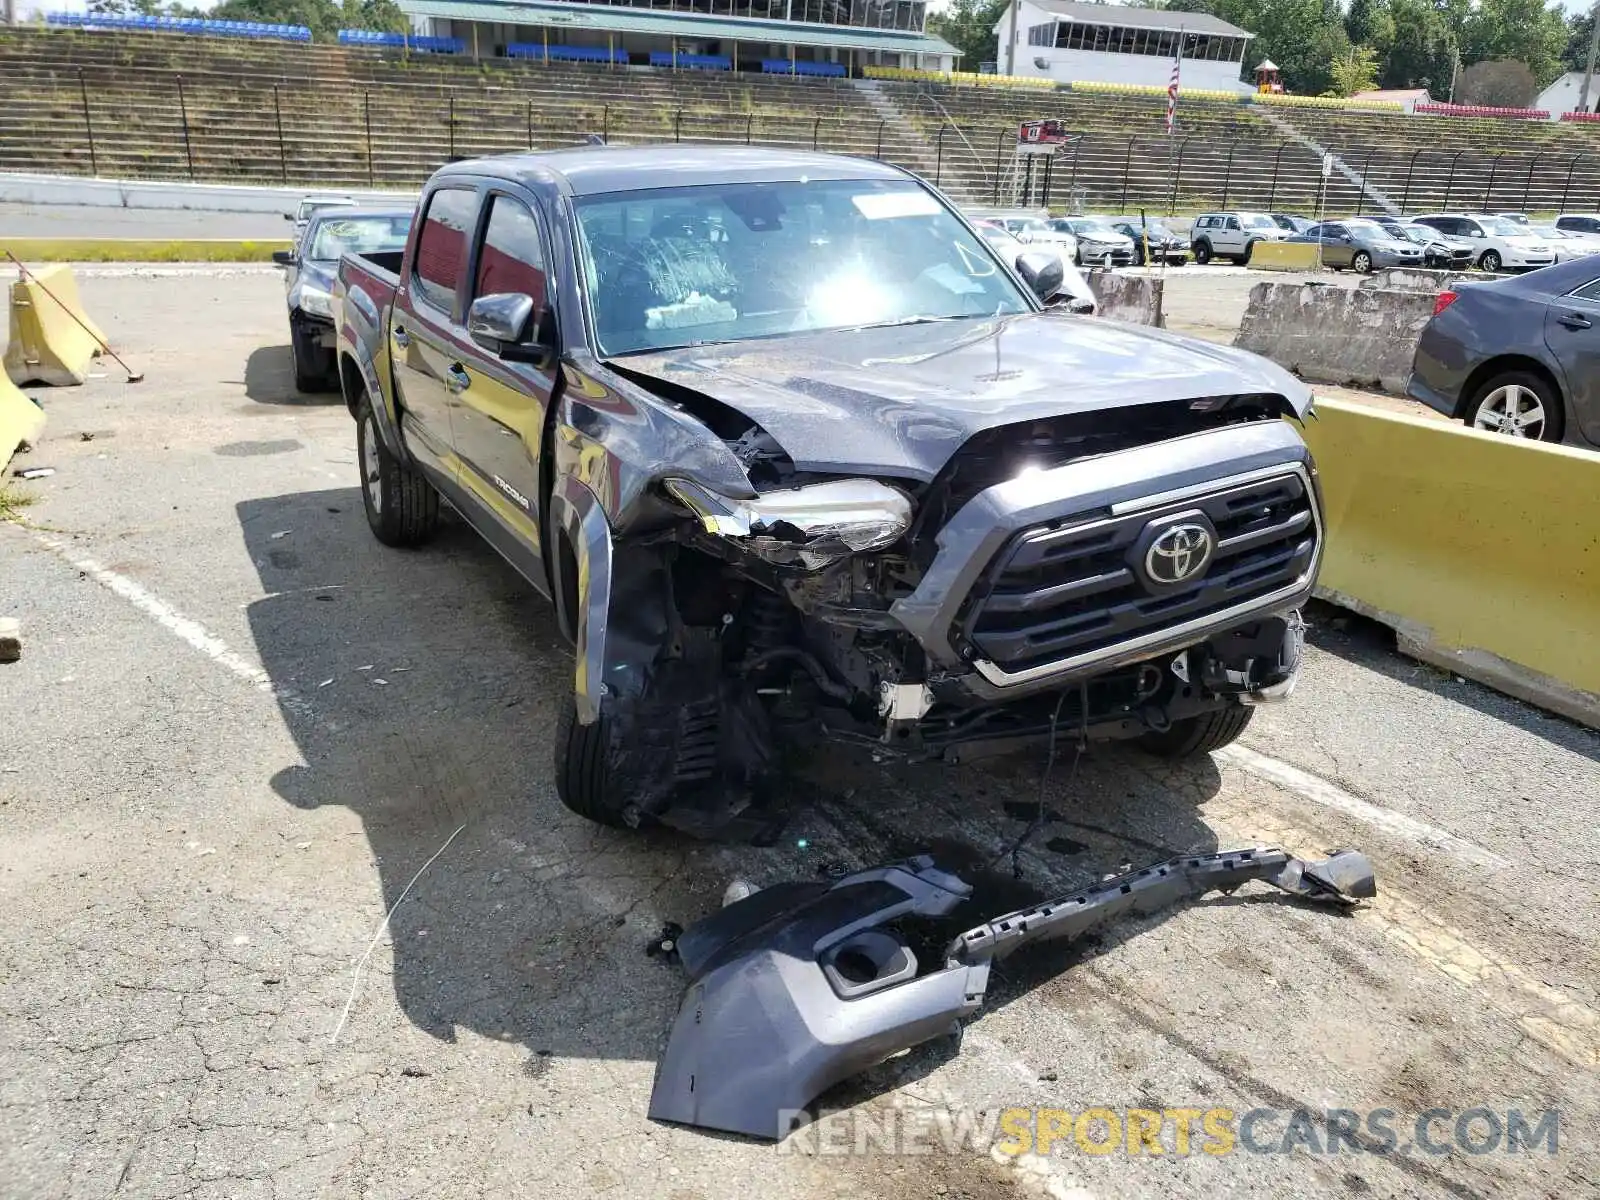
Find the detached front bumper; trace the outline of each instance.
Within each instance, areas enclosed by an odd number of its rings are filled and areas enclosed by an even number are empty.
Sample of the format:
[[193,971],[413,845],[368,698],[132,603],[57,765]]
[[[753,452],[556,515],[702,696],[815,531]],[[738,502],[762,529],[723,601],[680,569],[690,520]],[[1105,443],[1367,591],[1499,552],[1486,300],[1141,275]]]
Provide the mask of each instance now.
[[920,641],[930,661],[930,682],[956,685],[974,701],[996,704],[1051,690],[1131,664],[1153,661],[1300,607],[1311,595],[1322,550],[1322,518],[1314,465],[1302,439],[1288,421],[1233,426],[1037,472],[988,488],[969,501],[937,535],[937,553],[916,591],[893,604],[892,615]]

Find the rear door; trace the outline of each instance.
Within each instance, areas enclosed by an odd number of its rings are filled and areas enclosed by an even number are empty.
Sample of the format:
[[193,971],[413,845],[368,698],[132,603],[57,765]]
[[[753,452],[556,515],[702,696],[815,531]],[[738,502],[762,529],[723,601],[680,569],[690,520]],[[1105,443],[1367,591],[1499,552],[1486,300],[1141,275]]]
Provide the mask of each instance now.
[[453,478],[455,474],[451,412],[463,387],[460,369],[461,346],[468,343],[463,326],[468,259],[480,201],[477,183],[467,180],[438,187],[426,199],[411,258],[405,269],[395,301],[390,329],[391,351],[404,426],[412,452]]
[[1600,445],[1600,278],[1596,278],[1567,296],[1552,298],[1545,313],[1545,337],[1547,345],[1564,372],[1573,415],[1585,440],[1592,445]]
[[1348,229],[1340,223],[1325,223],[1321,228],[1321,249],[1322,259],[1325,265],[1344,268],[1352,265],[1356,248]]
[[[556,355],[540,366],[507,362],[474,344],[458,365],[468,379],[452,415],[455,444],[462,468],[460,483],[474,494],[516,544],[507,555],[530,577],[537,581],[542,529],[540,462],[545,417],[560,366]],[[550,292],[547,273],[548,241],[537,205],[528,197],[491,187],[467,303],[485,296],[510,293],[530,296],[536,312],[544,312]]]

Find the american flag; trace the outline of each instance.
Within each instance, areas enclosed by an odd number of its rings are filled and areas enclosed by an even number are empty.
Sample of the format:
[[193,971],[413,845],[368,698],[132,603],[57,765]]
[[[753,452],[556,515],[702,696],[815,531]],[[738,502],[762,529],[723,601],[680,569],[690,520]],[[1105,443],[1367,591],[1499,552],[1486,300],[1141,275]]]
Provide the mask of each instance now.
[[1165,124],[1167,134],[1171,135],[1173,131],[1179,87],[1181,59],[1184,35],[1180,30],[1177,49],[1174,58],[1167,93],[1168,99]]

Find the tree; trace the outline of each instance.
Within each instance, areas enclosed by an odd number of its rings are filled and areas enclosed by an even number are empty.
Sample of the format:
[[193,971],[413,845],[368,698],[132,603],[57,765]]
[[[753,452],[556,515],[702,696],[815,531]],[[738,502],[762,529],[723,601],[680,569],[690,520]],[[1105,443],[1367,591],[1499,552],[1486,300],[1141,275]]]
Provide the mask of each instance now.
[[1571,71],[1583,71],[1587,69],[1588,57],[1594,26],[1594,14],[1592,9],[1586,9],[1582,12],[1571,14],[1567,22],[1568,38],[1566,48],[1562,58],[1564,67]]
[[1395,22],[1388,0],[1352,0],[1344,24],[1347,35],[1353,45],[1372,47],[1381,59],[1388,54],[1395,40],[1396,30]]
[[1374,90],[1378,84],[1379,66],[1377,52],[1371,46],[1353,46],[1342,56],[1334,59],[1330,65],[1331,89],[1337,96],[1348,97],[1360,92]]
[[1462,20],[1458,35],[1464,62],[1474,64],[1490,60],[1512,60],[1525,64],[1541,86],[1554,80],[1562,71],[1562,56],[1568,44],[1569,31],[1559,8],[1541,0],[1481,0],[1476,6],[1462,13],[1452,10]]
[[1457,87],[1457,102],[1468,104],[1501,107],[1529,107],[1538,95],[1539,86],[1535,76],[1526,64],[1511,60],[1494,60],[1475,63],[1461,72]]
[[[994,28],[1007,9],[1006,0],[954,0],[943,12],[929,14],[926,24],[927,31],[944,39],[963,54],[958,66],[962,70],[977,72],[980,63],[998,61],[998,38]],[[1019,24],[1019,32],[1026,36]]]
[[1384,64],[1381,76],[1382,86],[1395,89],[1426,88],[1437,98],[1444,99],[1448,96],[1459,48],[1445,15],[1428,0],[1392,0],[1390,9],[1394,30],[1394,39]]

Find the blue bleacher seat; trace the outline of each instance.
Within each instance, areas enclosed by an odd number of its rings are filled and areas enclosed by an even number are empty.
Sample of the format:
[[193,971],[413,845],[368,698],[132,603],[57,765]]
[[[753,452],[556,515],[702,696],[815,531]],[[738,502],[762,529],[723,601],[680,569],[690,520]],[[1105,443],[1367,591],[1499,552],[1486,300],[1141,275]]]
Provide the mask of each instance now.
[[51,25],[97,29],[128,29],[148,31],[186,33],[191,35],[237,37],[252,39],[282,39],[304,42],[312,40],[309,27],[255,22],[235,22],[165,16],[125,15],[95,15],[72,13],[51,13],[46,15],[46,22]]

